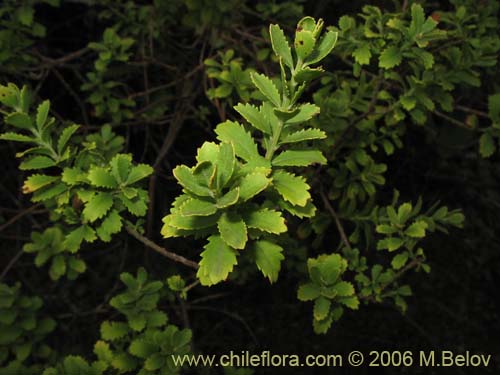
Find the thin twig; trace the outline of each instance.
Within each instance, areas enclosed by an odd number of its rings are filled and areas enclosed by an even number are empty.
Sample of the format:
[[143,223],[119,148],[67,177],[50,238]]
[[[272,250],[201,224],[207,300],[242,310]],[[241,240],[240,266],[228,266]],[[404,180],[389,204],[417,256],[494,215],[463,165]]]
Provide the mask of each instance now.
[[41,206],[41,204],[37,204],[25,209],[14,216],[5,223],[1,225],[0,226],[0,232],[1,232],[8,227],[16,222],[24,216],[30,213],[31,213],[37,209]]
[[3,279],[9,271],[21,257],[24,253],[23,249],[21,249],[9,262],[4,269],[0,275],[0,280],[4,280]]
[[347,237],[344,229],[336,212],[330,202],[326,194],[322,189],[320,192],[323,201],[326,208],[334,219],[335,222],[342,240],[342,241],[349,250],[352,250],[352,248],[349,241]]
[[182,256],[172,252],[160,246],[146,237],[141,234],[134,228],[130,226],[126,226],[127,232],[148,247],[166,257],[174,261],[185,265],[189,267],[194,269],[198,269],[199,265],[195,262],[188,259]]
[[491,117],[488,114],[488,113],[478,110],[464,106],[460,105],[456,105],[455,108],[462,111],[467,113],[471,113],[481,117],[487,118]]
[[436,110],[435,110],[431,113],[433,113],[437,116],[442,118],[459,127],[467,130],[471,131],[475,130],[473,128],[469,126],[465,123],[454,118],[438,111]]

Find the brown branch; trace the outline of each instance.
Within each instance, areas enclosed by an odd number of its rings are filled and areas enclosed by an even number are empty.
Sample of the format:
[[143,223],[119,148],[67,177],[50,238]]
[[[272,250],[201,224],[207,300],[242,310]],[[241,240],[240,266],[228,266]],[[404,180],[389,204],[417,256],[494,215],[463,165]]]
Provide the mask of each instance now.
[[324,204],[326,208],[329,212],[333,218],[335,222],[342,240],[342,241],[349,250],[352,250],[352,248],[349,241],[341,222],[336,212],[330,202],[324,190],[321,190],[320,193]]
[[478,110],[464,106],[460,105],[456,105],[455,108],[464,112],[474,114],[481,117],[487,118],[491,117],[488,114],[488,113]]
[[195,262],[188,259],[182,256],[172,252],[160,246],[146,237],[141,234],[134,228],[130,226],[125,226],[128,233],[148,247],[157,252],[165,257],[189,267],[194,269],[198,269],[199,265]]
[[8,227],[16,222],[24,216],[28,214],[33,212],[41,206],[41,204],[37,204],[25,209],[14,216],[5,223],[1,225],[0,226],[0,232],[1,232]]
[[474,129],[465,123],[454,118],[438,111],[436,110],[435,110],[431,112],[439,117],[440,117],[448,121],[452,124],[464,129],[471,131],[475,130]]

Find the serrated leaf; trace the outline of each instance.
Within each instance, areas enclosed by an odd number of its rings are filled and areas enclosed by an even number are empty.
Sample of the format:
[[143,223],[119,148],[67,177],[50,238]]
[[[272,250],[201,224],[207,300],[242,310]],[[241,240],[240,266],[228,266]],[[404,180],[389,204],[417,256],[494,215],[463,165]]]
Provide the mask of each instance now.
[[209,188],[204,186],[200,185],[198,181],[193,174],[190,168],[184,165],[181,165],[176,167],[173,171],[174,176],[183,187],[194,194],[201,196],[205,196],[208,197],[214,195]]
[[294,116],[287,120],[286,123],[288,125],[292,125],[299,124],[305,122],[309,120],[315,116],[320,113],[320,107],[319,107],[314,104],[310,103],[302,104],[299,108],[299,112]]
[[317,284],[313,283],[307,283],[302,285],[298,288],[297,297],[300,301],[310,301],[315,299],[319,297],[320,295],[320,289]]
[[236,155],[248,162],[260,158],[257,148],[257,146],[252,137],[238,122],[227,121],[218,125],[215,130],[217,137],[220,141],[233,144]]
[[314,304],[313,313],[314,319],[318,320],[322,320],[326,318],[330,312],[331,302],[330,300],[322,296],[320,296],[320,297],[316,299]]
[[398,249],[404,244],[404,240],[400,238],[396,237],[389,237],[382,240],[378,241],[377,245],[377,249],[382,250],[382,249],[386,249],[391,252],[392,251],[394,251]]
[[367,65],[371,62],[370,61],[372,55],[368,44],[364,43],[353,51],[352,55],[357,63],[361,65]]
[[115,188],[119,186],[115,178],[110,171],[106,168],[96,166],[92,166],[88,174],[88,179],[93,186],[99,187],[110,188]]
[[62,255],[57,255],[52,259],[52,263],[51,266],[49,270],[49,274],[52,280],[58,280],[58,279],[66,274],[66,268],[67,270],[65,259]]
[[381,54],[379,58],[379,67],[386,69],[390,69],[400,64],[402,60],[402,54],[400,49],[394,46],[389,46],[391,47],[386,48]]
[[406,263],[408,259],[409,255],[406,251],[402,253],[396,255],[391,262],[392,267],[397,270],[402,268]]
[[272,24],[269,29],[272,47],[276,55],[282,58],[284,63],[291,69],[293,68],[293,61],[290,46],[286,38],[282,29],[278,25]]
[[481,135],[479,142],[479,149],[480,153],[483,158],[487,158],[491,156],[496,151],[496,147],[495,142],[493,138],[490,133],[486,132]]
[[56,165],[56,164],[53,159],[50,158],[45,156],[36,156],[22,162],[19,166],[19,169],[24,170],[32,170],[48,168]]
[[422,221],[417,221],[412,224],[405,230],[405,234],[411,237],[417,238],[421,238],[425,236],[425,230],[427,229],[428,225],[426,222]]
[[119,213],[115,210],[111,210],[107,216],[104,219],[101,224],[96,230],[97,235],[101,238],[102,241],[107,242],[111,241],[111,234],[115,234],[120,232],[122,227],[122,219]]
[[205,201],[193,198],[186,201],[181,207],[179,211],[181,215],[186,216],[209,216],[215,213],[217,209],[216,205],[212,202]]
[[4,120],[5,123],[16,127],[22,129],[30,129],[33,127],[33,123],[31,117],[28,115],[24,113],[18,112],[14,112],[5,117]]
[[356,296],[352,296],[350,297],[345,297],[338,299],[338,303],[339,302],[347,307],[351,309],[356,310],[359,308],[359,300]]
[[130,355],[126,353],[119,353],[114,356],[114,357],[111,363],[111,365],[121,373],[133,371],[137,366],[137,362],[135,358]]
[[218,191],[222,190],[231,178],[235,167],[236,158],[235,160],[235,153],[233,143],[223,143],[219,145],[219,151],[217,160],[216,179],[216,184]]
[[262,74],[251,72],[251,79],[254,84],[259,91],[272,103],[277,107],[281,107],[281,98],[278,90],[270,78]]
[[36,126],[40,131],[45,124],[46,123],[50,107],[50,101],[46,100],[40,104],[37,109],[36,120]]
[[327,137],[325,132],[319,129],[309,128],[310,129],[305,129],[286,135],[282,141],[281,139],[281,144],[293,143],[317,139],[323,139]]
[[240,196],[240,188],[236,187],[217,200],[216,205],[217,208],[226,208],[235,204],[238,200]]
[[312,150],[313,151],[305,150],[287,150],[282,152],[278,155],[272,160],[272,165],[281,167],[286,166],[308,166],[315,163],[322,164],[326,164],[327,160],[320,151]]
[[272,210],[266,209],[259,209],[261,210],[252,211],[243,215],[243,218],[248,228],[253,228],[270,233],[279,234],[287,231],[287,226],[285,225],[285,221],[280,212]]
[[131,155],[127,154],[116,154],[110,162],[111,172],[115,178],[119,183],[125,182],[127,179],[132,166],[132,159]]
[[264,276],[268,278],[271,283],[275,282],[277,280],[281,265],[281,261],[285,258],[282,254],[283,248],[269,241],[264,240],[260,240],[253,243],[252,247],[253,247],[255,254],[255,261],[258,268],[263,274]]
[[333,31],[328,31],[321,37],[319,42],[311,55],[307,59],[306,61],[308,65],[317,63],[324,59],[334,48],[338,38],[338,33]]
[[169,217],[169,225],[179,229],[192,230],[197,230],[207,228],[216,225],[218,219],[218,215],[208,216],[183,216],[175,214],[171,214]]
[[490,95],[488,98],[488,113],[491,119],[494,123],[496,123],[500,124],[500,93],[494,95]]
[[82,212],[84,218],[90,222],[93,222],[98,219],[104,216],[109,210],[113,205],[113,196],[109,193],[102,192],[98,192],[86,203],[84,208]]
[[138,339],[133,340],[130,345],[128,350],[130,354],[140,358],[146,358],[157,351],[158,347],[152,343],[142,338],[138,338]]
[[154,353],[154,354],[147,358],[145,362],[144,363],[144,369],[148,371],[154,371],[158,370],[162,367],[164,366],[165,360],[164,356],[160,353]]
[[112,358],[113,358],[113,354],[109,346],[109,344],[103,341],[100,340],[95,343],[93,352],[97,357],[100,361],[103,361],[107,363],[111,362]]
[[25,135],[17,133],[11,132],[7,132],[0,135],[0,139],[3,140],[9,141],[24,142],[34,142],[34,139]]
[[44,175],[36,174],[28,177],[25,181],[22,189],[25,194],[33,192],[41,188],[51,184],[59,179],[58,177],[54,176],[50,176]]
[[300,30],[298,27],[298,31],[296,31],[294,44],[295,50],[299,59],[303,61],[311,54],[314,48],[316,40],[315,39],[312,32],[307,30]]
[[126,181],[125,182],[126,185],[129,185],[139,181],[149,176],[153,173],[153,169],[150,165],[144,164],[139,164],[132,167]]
[[58,153],[62,153],[71,137],[79,128],[79,126],[75,124],[72,125],[67,127],[62,131],[62,132],[60,137],[59,138],[57,143],[57,147]]
[[82,225],[69,233],[66,237],[64,242],[64,246],[71,252],[77,252],[83,240],[90,242],[94,241],[96,237],[95,233],[93,229],[87,225]]
[[248,174],[241,179],[239,183],[240,194],[239,194],[241,201],[246,201],[251,198],[258,194],[267,188],[271,181],[264,173],[257,172]]
[[337,296],[342,297],[350,296],[354,294],[355,292],[354,288],[352,284],[352,283],[345,281],[340,281],[333,286],[333,290],[335,291]]
[[257,107],[248,103],[246,104],[240,103],[233,108],[239,113],[240,113],[243,118],[254,127],[259,130],[267,134],[271,134],[271,130],[268,119],[264,115]]
[[227,211],[222,214],[217,223],[221,238],[231,247],[237,249],[243,249],[245,246],[248,239],[247,234],[247,228],[245,223],[239,214],[231,211]]
[[333,318],[332,314],[329,314],[325,319],[321,320],[313,319],[313,328],[315,333],[318,334],[324,334],[328,331],[331,326],[333,322]]
[[69,268],[80,274],[85,272],[87,267],[86,268],[86,263],[81,259],[76,258],[74,257],[70,257],[67,263]]
[[415,97],[413,96],[405,95],[400,97],[400,102],[403,107],[405,110],[410,111],[414,109],[416,105],[417,102]]
[[273,173],[273,186],[280,194],[285,200],[295,205],[303,207],[306,206],[307,202],[311,197],[308,191],[311,187],[306,183],[304,178],[300,177],[284,171],[279,170]]
[[46,200],[51,199],[64,192],[68,190],[68,188],[65,184],[59,183],[52,186],[47,186],[38,190],[34,192],[34,194],[31,199],[34,202],[38,202]]
[[216,284],[226,279],[229,274],[237,263],[237,260],[235,251],[225,243],[219,235],[213,235],[209,237],[208,242],[205,246],[205,250],[201,254],[202,258],[199,264],[200,266],[198,270],[197,275],[202,285],[209,286]]

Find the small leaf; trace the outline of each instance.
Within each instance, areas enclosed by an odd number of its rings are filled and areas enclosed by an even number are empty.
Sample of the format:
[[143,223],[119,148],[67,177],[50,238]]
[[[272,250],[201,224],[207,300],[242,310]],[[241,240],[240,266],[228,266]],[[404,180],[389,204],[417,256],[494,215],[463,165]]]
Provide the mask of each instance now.
[[252,72],[251,77],[252,81],[259,91],[272,103],[277,107],[281,107],[281,100],[280,95],[278,90],[270,78],[262,74]]
[[327,137],[325,132],[319,129],[310,128],[308,129],[303,129],[299,131],[286,135],[282,141],[281,139],[281,144],[293,143],[317,139],[323,139]]
[[92,166],[88,174],[88,179],[93,186],[99,187],[110,188],[115,188],[119,186],[115,178],[107,168]]
[[287,150],[282,152],[272,160],[272,166],[308,166],[315,163],[322,164],[326,164],[326,158],[322,155],[321,151],[317,151],[301,150],[297,151],[291,150]]
[[90,222],[93,222],[98,219],[104,216],[109,210],[113,205],[113,197],[110,193],[100,192],[94,195],[85,205],[85,207],[82,212],[84,218]]
[[221,238],[230,246],[236,249],[243,249],[245,246],[248,238],[247,235],[247,229],[246,225],[241,216],[234,212],[229,211],[222,214],[218,221],[218,227],[220,234]]
[[372,55],[368,44],[366,43],[365,43],[353,51],[352,55],[357,63],[361,65],[367,65],[370,63],[370,59]]
[[24,170],[31,170],[48,168],[56,165],[56,163],[50,158],[46,156],[36,156],[24,161],[19,165],[19,169]]
[[394,46],[389,46],[391,47],[386,48],[381,54],[379,58],[379,67],[386,69],[390,69],[400,64],[402,60],[402,54],[400,49]]
[[272,46],[274,51],[276,55],[282,58],[284,63],[290,68],[293,69],[293,61],[290,46],[286,38],[282,29],[277,25],[270,25],[270,29],[269,29]]
[[271,134],[271,130],[269,124],[269,122],[261,111],[256,107],[252,105],[247,103],[247,104],[240,103],[233,108],[244,117],[246,121],[254,127],[259,130],[267,134]]
[[316,284],[312,283],[307,283],[302,285],[301,285],[298,290],[297,297],[300,301],[310,301],[315,299],[319,297],[320,295],[320,290],[318,286]]
[[57,145],[57,147],[58,153],[62,153],[68,142],[73,134],[78,130],[79,126],[75,124],[72,125],[67,127],[62,131],[61,135],[58,140]]
[[324,59],[334,48],[338,38],[338,33],[333,31],[327,31],[321,38],[319,42],[313,52],[306,61],[308,65],[317,63]]
[[235,204],[238,200],[240,196],[240,188],[236,187],[217,200],[216,205],[217,208],[226,208]]
[[202,196],[212,196],[213,194],[209,188],[204,186],[200,185],[197,180],[194,176],[190,168],[184,165],[181,165],[176,167],[173,171],[174,176],[183,187],[189,191],[197,195]]
[[486,132],[481,135],[479,142],[480,148],[479,148],[481,156],[484,158],[487,158],[491,156],[495,152],[496,148],[496,146],[493,138],[490,133]]
[[281,265],[281,261],[285,258],[282,254],[283,248],[271,242],[263,240],[253,242],[252,248],[253,247],[255,254],[255,261],[258,268],[263,274],[264,276],[268,278],[271,283],[275,282],[277,280]]
[[389,251],[394,251],[398,249],[404,244],[404,240],[400,238],[396,237],[389,237],[382,240],[378,241],[377,245],[377,249],[382,250],[382,249],[386,249]]
[[46,123],[50,107],[50,101],[46,100],[40,104],[37,109],[36,120],[36,124],[38,129],[41,130],[42,128],[45,124]]
[[126,181],[125,182],[126,185],[129,185],[141,180],[149,176],[153,173],[153,169],[150,165],[144,164],[139,164],[132,167]]
[[216,179],[216,186],[219,191],[224,188],[231,178],[234,170],[236,161],[234,148],[232,143],[222,143],[219,147],[219,151],[217,160]]
[[391,262],[392,267],[397,270],[402,268],[406,263],[408,259],[409,255],[406,251],[402,253],[396,255]]
[[356,296],[352,296],[350,297],[345,297],[338,299],[338,303],[339,302],[347,307],[351,309],[356,310],[359,308],[359,300]]
[[24,142],[34,142],[34,139],[25,135],[17,133],[11,132],[7,132],[0,135],[0,139],[3,140],[9,141]]
[[299,108],[299,112],[294,116],[286,121],[286,125],[291,125],[300,124],[305,122],[309,120],[315,116],[320,113],[320,107],[316,106],[315,104],[307,103],[302,105]]
[[15,112],[8,115],[4,118],[5,123],[16,127],[22,129],[31,129],[33,126],[32,120],[30,116],[24,113],[19,112]]
[[266,209],[262,209],[260,210],[252,211],[242,216],[248,228],[253,228],[270,233],[277,234],[283,233],[287,231],[284,218],[282,217],[280,212],[272,210]]
[[213,214],[217,211],[217,208],[213,202],[203,201],[195,198],[187,200],[181,207],[180,210],[180,214],[184,216],[209,216]]
[[417,221],[412,224],[406,229],[405,234],[411,237],[417,238],[421,238],[425,236],[425,230],[427,229],[428,225],[426,222],[422,221]]
[[111,210],[107,216],[104,219],[101,224],[101,226],[96,229],[96,234],[100,237],[102,241],[107,242],[111,241],[111,234],[115,234],[120,232],[122,227],[122,219],[119,213],[115,210]]
[[130,170],[132,166],[132,159],[131,155],[127,154],[116,154],[110,162],[111,172],[115,178],[119,183],[125,182],[127,180]]
[[355,292],[354,288],[351,282],[341,281],[334,285],[333,289],[336,293],[337,296],[341,297],[345,297],[353,295]]
[[220,124],[216,127],[215,131],[220,141],[233,144],[236,155],[248,162],[260,158],[257,148],[257,146],[252,137],[238,122],[227,121]]
[[240,180],[239,185],[240,190],[239,194],[241,201],[246,201],[251,198],[258,194],[267,188],[271,181],[264,173],[257,172],[255,173],[251,173],[246,175]]
[[300,60],[303,61],[311,54],[314,48],[316,41],[313,35],[313,33],[307,30],[298,30],[295,35],[295,40],[294,44],[297,55]]
[[104,340],[110,341],[114,341],[124,337],[128,334],[129,330],[127,323],[115,322],[110,322],[106,321],[102,323],[100,331],[101,331],[101,335]]
[[208,242],[205,246],[205,250],[201,254],[202,259],[199,264],[200,266],[198,270],[197,275],[202,285],[209,286],[216,284],[221,281],[225,280],[234,267],[237,263],[236,254],[234,250],[225,243],[219,235],[213,235],[209,237]]
[[26,193],[31,193],[41,188],[51,184],[59,179],[58,177],[54,176],[50,176],[44,175],[36,174],[28,177],[25,181],[23,187],[23,193],[28,194]]
[[313,311],[314,319],[318,320],[322,320],[326,318],[329,314],[331,305],[331,301],[327,299],[321,296],[315,300]]
[[306,183],[304,178],[296,176],[290,173],[278,170],[273,175],[273,185],[285,200],[295,205],[303,207],[306,205],[311,196],[308,191],[311,187]]

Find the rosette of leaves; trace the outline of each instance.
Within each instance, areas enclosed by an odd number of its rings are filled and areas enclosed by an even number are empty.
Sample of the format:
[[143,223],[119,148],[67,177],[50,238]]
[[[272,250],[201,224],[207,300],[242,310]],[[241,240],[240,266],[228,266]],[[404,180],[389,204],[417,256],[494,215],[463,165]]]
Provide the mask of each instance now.
[[58,227],[51,227],[42,232],[32,232],[31,237],[32,242],[26,243],[23,248],[24,252],[36,254],[34,262],[37,267],[41,267],[45,264],[50,263],[49,274],[52,280],[57,280],[63,276],[66,275],[69,280],[73,280],[86,270],[86,265],[84,261],[76,256],[68,254],[69,250],[66,245],[64,232]]
[[33,193],[32,201],[44,203],[51,211],[54,220],[60,220],[66,225],[64,247],[71,252],[76,252],[83,241],[92,242],[98,238],[106,242],[111,240],[111,236],[121,231],[127,213],[137,217],[144,216],[147,210],[148,194],[140,185],[140,181],[152,174],[152,168],[145,164],[133,164],[131,155],[118,153],[122,149],[123,139],[114,135],[109,126],[104,126],[100,133],[91,134],[83,139],[75,134],[79,127],[75,124],[64,127],[57,127],[55,119],[49,116],[50,102],[46,100],[38,106],[35,115],[30,114],[31,96],[27,88],[20,89],[12,83],[7,86],[0,86],[0,102],[12,111],[5,113],[5,123],[12,126],[15,131],[6,132],[0,135],[0,139],[28,144],[32,146],[16,155],[23,160],[19,166],[20,170],[37,171],[27,177],[23,186],[23,193]]
[[56,324],[51,318],[39,318],[39,312],[44,303],[40,297],[31,297],[21,294],[19,283],[11,287],[0,282],[0,373],[10,374],[15,373],[35,373],[40,371],[38,366],[33,366],[32,363],[25,363],[29,358],[33,360],[46,361],[53,351],[49,346],[44,343],[45,337],[54,330]]
[[347,261],[339,254],[324,254],[314,258],[309,258],[307,264],[310,281],[300,286],[297,295],[298,299],[302,301],[314,301],[313,314],[313,328],[316,333],[326,333],[331,326],[333,322],[338,321],[341,317],[344,311],[344,306],[353,309],[358,309],[359,305],[359,301],[352,283],[342,280],[342,276],[348,267]]
[[337,34],[329,30],[322,36],[323,21],[305,17],[298,23],[293,54],[288,41],[278,25],[270,25],[270,32],[273,50],[279,59],[281,70],[281,79],[276,82],[262,74],[252,73],[251,78],[261,98],[261,106],[241,102],[235,108],[247,123],[227,121],[218,125],[215,130],[219,143],[205,142],[198,151],[196,166],[190,167],[182,165],[175,168],[174,175],[183,189],[183,194],[176,199],[169,215],[164,218],[163,235],[169,237],[193,235],[208,238],[197,275],[203,285],[212,285],[226,279],[237,263],[239,252],[245,250],[252,252],[257,266],[272,283],[277,279],[282,258],[282,247],[276,244],[271,235],[278,235],[287,231],[283,215],[283,210],[300,217],[312,217],[315,211],[309,191],[310,187],[304,179],[289,170],[295,167],[305,167],[316,163],[323,164],[327,161],[321,152],[305,142],[325,138],[325,133],[319,129],[304,127],[305,123],[319,112],[319,108],[311,103],[297,103],[308,83],[324,71],[319,67],[312,67],[328,55],[335,45]]

